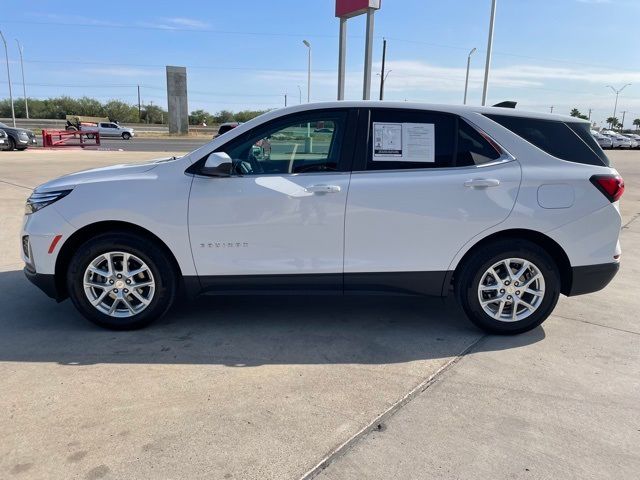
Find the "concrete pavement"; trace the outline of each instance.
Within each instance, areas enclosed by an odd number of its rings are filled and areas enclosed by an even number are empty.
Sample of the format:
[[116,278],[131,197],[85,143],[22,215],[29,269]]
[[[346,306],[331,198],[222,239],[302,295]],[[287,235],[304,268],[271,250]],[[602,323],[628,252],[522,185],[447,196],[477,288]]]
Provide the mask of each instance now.
[[138,332],[110,332],[94,327],[78,315],[68,301],[57,305],[26,282],[20,269],[18,237],[24,200],[32,187],[54,176],[92,166],[143,160],[164,154],[116,152],[33,152],[0,153],[0,379],[0,478],[121,479],[300,478],[307,474],[336,478],[634,478],[639,468],[640,324],[636,282],[640,241],[640,153],[615,151],[611,155],[628,184],[622,206],[626,226],[623,230],[623,268],[611,287],[594,295],[565,299],[543,327],[518,337],[487,337],[472,327],[452,301],[414,298],[216,298],[203,298],[172,312],[156,325]]

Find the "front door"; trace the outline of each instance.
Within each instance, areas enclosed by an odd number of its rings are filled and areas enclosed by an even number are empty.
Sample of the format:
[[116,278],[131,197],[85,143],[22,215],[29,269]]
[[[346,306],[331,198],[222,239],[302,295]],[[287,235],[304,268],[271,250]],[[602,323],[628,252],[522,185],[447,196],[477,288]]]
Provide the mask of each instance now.
[[284,117],[264,124],[229,142],[217,150],[226,152],[233,160],[233,174],[227,178],[195,175],[189,201],[189,232],[194,259],[201,282],[206,289],[228,291],[236,286],[258,290],[308,288],[316,287],[321,290],[341,290],[344,248],[344,215],[350,179],[350,164],[353,150],[352,143],[347,141],[347,132],[355,122],[350,118],[354,113],[338,109]]

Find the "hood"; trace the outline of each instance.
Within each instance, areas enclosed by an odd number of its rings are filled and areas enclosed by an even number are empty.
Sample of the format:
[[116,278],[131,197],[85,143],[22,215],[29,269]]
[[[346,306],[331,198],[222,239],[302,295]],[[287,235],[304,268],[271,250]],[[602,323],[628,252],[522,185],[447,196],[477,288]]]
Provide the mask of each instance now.
[[17,133],[25,133],[29,136],[34,136],[34,135],[33,131],[27,129],[10,127],[6,126],[8,127],[0,127],[0,131],[1,129],[7,133],[19,134]]
[[39,192],[72,188],[80,184],[109,181],[135,177],[156,168],[159,164],[170,161],[175,160],[175,156],[164,159],[159,159],[148,162],[136,164],[122,164],[92,169],[78,172],[63,176],[40,185],[35,190]]

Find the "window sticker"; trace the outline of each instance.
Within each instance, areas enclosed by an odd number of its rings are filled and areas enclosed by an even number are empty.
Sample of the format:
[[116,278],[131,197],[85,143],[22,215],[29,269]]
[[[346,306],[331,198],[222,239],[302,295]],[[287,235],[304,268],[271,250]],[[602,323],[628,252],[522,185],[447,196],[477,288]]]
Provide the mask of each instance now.
[[394,161],[430,163],[435,162],[435,125],[431,123],[395,123],[373,122],[373,161]]

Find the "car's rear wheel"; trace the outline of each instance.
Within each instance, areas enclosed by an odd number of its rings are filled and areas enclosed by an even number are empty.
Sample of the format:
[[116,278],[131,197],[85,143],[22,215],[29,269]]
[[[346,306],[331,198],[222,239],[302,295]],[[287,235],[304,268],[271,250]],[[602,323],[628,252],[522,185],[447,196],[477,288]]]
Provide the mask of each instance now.
[[149,241],[128,233],[102,234],[81,245],[71,260],[67,272],[67,286],[71,299],[76,307],[86,318],[102,327],[119,330],[126,330],[144,327],[163,315],[173,303],[177,291],[176,273],[170,261],[162,250]]
[[517,334],[533,329],[542,323],[552,312],[558,300],[560,289],[560,278],[557,266],[546,251],[534,243],[524,240],[513,240],[496,242],[479,249],[473,253],[463,266],[457,279],[456,290],[460,302],[469,319],[479,327],[488,332],[498,334]]
[[122,138],[125,140],[129,140],[131,138],[131,134],[127,132],[125,132],[122,134]]

